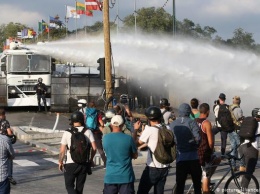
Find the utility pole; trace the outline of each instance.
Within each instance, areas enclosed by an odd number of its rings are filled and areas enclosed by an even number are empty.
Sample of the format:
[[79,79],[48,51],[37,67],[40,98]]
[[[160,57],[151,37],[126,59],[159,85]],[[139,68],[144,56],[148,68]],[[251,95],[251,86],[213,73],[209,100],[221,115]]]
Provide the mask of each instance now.
[[176,19],[175,14],[176,16],[175,5],[175,0],[173,0],[173,36],[177,35],[176,34]]
[[137,31],[136,16],[137,18],[136,14],[137,16],[136,11],[136,0],[134,2],[134,11],[135,25],[135,35]]
[[110,32],[109,13],[109,0],[104,0],[103,3],[103,22],[104,40],[105,58],[105,83],[106,95],[106,99],[109,99],[113,94],[112,88],[112,84],[111,65],[111,53],[110,36]]

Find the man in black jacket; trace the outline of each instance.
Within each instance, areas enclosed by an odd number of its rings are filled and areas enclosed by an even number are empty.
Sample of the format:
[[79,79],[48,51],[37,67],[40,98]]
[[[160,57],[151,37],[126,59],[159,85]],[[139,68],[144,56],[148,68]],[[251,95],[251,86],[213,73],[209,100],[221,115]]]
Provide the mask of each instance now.
[[45,84],[42,82],[43,80],[42,78],[38,78],[38,83],[34,86],[34,90],[36,91],[38,103],[38,110],[40,113],[41,109],[41,105],[40,103],[42,98],[44,105],[46,113],[47,111],[46,99],[45,96],[47,92],[47,88]]

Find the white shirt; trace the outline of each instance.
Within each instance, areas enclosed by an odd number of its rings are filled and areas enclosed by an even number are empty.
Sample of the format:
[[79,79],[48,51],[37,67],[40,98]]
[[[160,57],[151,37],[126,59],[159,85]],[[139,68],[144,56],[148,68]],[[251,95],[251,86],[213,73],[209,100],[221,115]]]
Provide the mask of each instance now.
[[[220,105],[216,105],[213,111],[216,118],[218,118],[219,106]],[[217,127],[221,127],[221,126],[217,120],[216,125],[217,123]]]
[[[71,133],[67,131],[66,130],[63,134],[61,141],[62,146],[63,145],[67,145],[70,149],[71,143]],[[88,141],[92,142],[91,143],[95,141],[94,139],[93,132],[92,134],[91,130],[86,130],[86,132],[84,133]],[[66,159],[66,163],[74,163],[74,162],[71,157],[70,151],[71,150],[67,149],[66,154],[67,158]],[[84,127],[83,126],[81,127],[77,127],[78,129],[78,131],[82,131]]]
[[[139,140],[147,144],[150,150],[148,150],[148,153],[147,160],[146,164],[151,167],[161,168],[165,168],[169,166],[169,164],[166,165],[164,164],[159,163],[156,159],[152,153],[153,159],[152,161],[151,156],[150,149],[153,153],[157,145],[158,139],[158,131],[159,129],[155,127],[153,127],[146,125],[145,128],[140,137]],[[160,127],[160,125],[157,126]]]

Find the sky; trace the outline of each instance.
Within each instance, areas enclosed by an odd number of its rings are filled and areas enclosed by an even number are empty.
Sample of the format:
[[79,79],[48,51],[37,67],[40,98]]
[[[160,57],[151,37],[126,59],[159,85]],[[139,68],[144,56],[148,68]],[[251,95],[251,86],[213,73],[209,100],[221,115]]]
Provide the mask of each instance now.
[[[200,24],[201,27],[210,26],[217,30],[216,34],[226,40],[233,37],[233,33],[235,29],[242,28],[245,32],[252,33],[256,43],[260,44],[260,26],[259,22],[260,14],[260,0],[247,0],[249,1],[241,0],[175,0],[176,14],[176,19],[180,21],[187,18],[196,24]],[[36,32],[38,28],[38,21],[44,20],[48,21],[49,16],[54,16],[59,15],[61,20],[64,21],[65,13],[65,5],[74,6],[76,1],[72,0],[42,0],[44,1],[36,0],[0,0],[0,5],[1,9],[0,16],[0,24],[7,24],[10,22],[17,22],[28,25],[28,27],[33,27]],[[110,11],[110,21],[114,21],[118,12],[121,19],[133,13],[135,2],[137,10],[143,7],[154,7],[158,8],[163,6],[165,4],[164,8],[168,13],[172,14],[173,0],[110,0],[110,7],[112,2],[116,2],[114,7]],[[93,17],[82,16],[77,22],[77,27],[82,28],[85,24],[92,25],[97,21],[102,21],[102,12],[96,10]],[[76,26],[76,22],[72,19],[69,19],[68,26],[69,30],[74,30]],[[83,0],[79,0],[79,2],[84,2]],[[119,25],[123,25],[120,22]]]

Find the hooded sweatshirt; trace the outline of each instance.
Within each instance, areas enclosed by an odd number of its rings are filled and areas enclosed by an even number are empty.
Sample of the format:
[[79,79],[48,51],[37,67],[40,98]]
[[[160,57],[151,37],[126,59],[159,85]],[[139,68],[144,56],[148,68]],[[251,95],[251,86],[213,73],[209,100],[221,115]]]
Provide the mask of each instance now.
[[174,121],[170,124],[170,128],[173,132],[175,136],[175,141],[177,144],[177,162],[181,161],[194,160],[198,159],[198,149],[201,137],[199,131],[200,129],[196,121],[191,119],[189,116],[191,112],[191,108],[188,103],[184,103],[180,105],[179,110],[179,117]]

